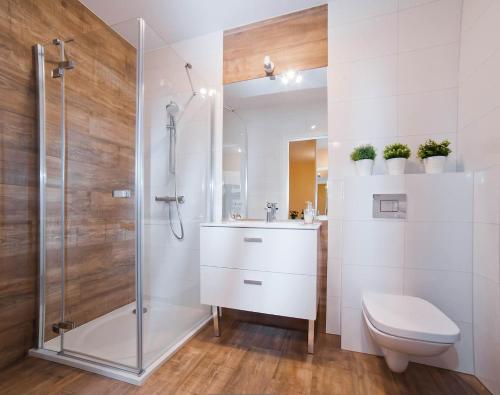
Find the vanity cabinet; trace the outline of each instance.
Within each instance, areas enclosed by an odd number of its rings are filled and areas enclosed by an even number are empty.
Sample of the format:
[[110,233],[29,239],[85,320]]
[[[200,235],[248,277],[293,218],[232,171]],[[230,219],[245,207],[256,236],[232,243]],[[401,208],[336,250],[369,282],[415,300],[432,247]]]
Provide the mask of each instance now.
[[215,329],[218,333],[218,322],[217,307],[224,307],[309,320],[309,340],[308,349],[312,354],[314,339],[314,324],[317,316],[318,294],[318,278],[319,232],[320,224],[305,225],[293,222],[273,223],[246,221],[245,222],[211,223],[201,225],[200,238],[200,248],[201,304],[213,305]]

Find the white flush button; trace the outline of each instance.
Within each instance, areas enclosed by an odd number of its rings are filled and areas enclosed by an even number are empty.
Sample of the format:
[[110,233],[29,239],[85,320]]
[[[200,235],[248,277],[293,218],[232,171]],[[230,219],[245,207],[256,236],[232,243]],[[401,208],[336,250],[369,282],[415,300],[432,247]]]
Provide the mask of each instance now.
[[380,200],[380,211],[383,212],[398,212],[399,210],[399,205],[397,200]]

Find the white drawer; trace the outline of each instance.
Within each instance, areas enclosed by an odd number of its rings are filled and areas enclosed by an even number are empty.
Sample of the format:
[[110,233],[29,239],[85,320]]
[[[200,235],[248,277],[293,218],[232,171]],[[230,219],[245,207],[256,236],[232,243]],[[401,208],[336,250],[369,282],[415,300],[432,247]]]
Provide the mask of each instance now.
[[264,272],[201,266],[201,303],[204,304],[291,317],[312,320],[316,320],[317,300],[317,280],[315,276]]
[[277,229],[249,228],[214,227],[201,227],[200,236],[200,247],[201,251],[200,264],[204,266],[210,266],[286,273],[316,275],[317,271],[317,256],[318,230]]

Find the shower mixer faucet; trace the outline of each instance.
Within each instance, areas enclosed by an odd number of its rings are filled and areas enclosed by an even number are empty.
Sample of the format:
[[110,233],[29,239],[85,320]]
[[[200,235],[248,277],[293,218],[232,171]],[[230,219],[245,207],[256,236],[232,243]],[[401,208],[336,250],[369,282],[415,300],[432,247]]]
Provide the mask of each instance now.
[[185,201],[185,200],[184,196],[178,196],[177,198],[174,196],[165,196],[161,197],[157,196],[155,197],[155,201],[160,202],[164,202],[169,203],[178,201],[179,204],[183,204]]

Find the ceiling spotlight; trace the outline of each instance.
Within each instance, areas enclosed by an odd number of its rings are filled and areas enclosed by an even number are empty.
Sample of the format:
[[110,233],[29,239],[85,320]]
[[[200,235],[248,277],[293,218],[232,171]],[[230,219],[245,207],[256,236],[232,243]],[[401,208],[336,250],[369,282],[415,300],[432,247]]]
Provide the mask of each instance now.
[[312,124],[314,125],[311,125],[310,129],[312,130],[316,129],[316,124]]
[[237,151],[238,153],[242,153],[242,149],[240,148],[238,148]]

